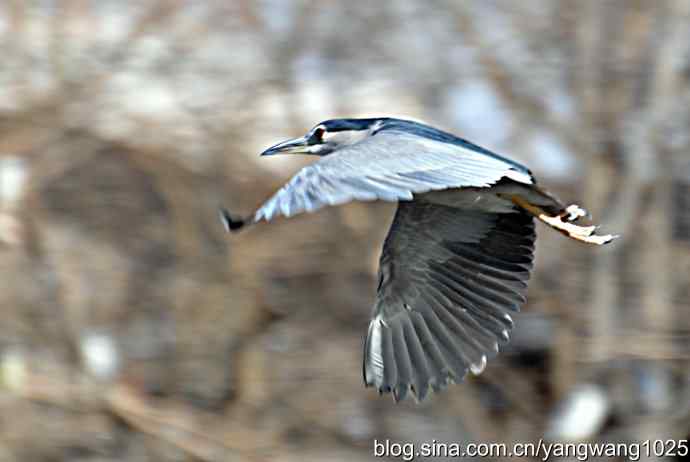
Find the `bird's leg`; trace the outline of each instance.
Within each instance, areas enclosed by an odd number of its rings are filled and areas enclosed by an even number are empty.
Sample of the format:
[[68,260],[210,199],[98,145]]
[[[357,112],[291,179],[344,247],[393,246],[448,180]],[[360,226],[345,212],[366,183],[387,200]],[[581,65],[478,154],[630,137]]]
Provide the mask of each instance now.
[[613,235],[596,235],[597,226],[582,226],[571,223],[579,218],[586,215],[585,211],[577,205],[568,206],[563,213],[556,215],[550,215],[538,206],[530,203],[519,195],[511,195],[509,200],[551,227],[571,238],[582,242],[599,245],[607,244],[619,236]]
[[[550,193],[534,185],[532,185],[527,191],[527,196],[520,196],[522,199],[533,205],[537,203],[541,204],[544,203],[540,200],[530,202],[530,193],[535,192],[548,203],[552,203],[563,210],[559,215],[564,221],[571,222],[575,222],[583,217],[592,218],[586,210],[575,204],[572,204],[566,207],[563,207],[558,199]],[[554,209],[551,206],[549,210]]]

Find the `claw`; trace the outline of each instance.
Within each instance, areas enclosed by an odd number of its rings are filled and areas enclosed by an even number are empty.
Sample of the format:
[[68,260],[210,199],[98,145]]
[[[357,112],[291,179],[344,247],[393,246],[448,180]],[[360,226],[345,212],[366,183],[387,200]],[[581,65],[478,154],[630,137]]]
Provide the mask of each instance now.
[[581,226],[565,221],[559,216],[549,216],[541,213],[537,218],[554,228],[564,233],[570,237],[584,242],[597,243],[598,240],[596,235],[594,234],[597,228],[596,226]]
[[571,222],[587,214],[585,210],[576,205],[568,206],[562,214],[553,216],[544,212],[544,210],[528,202],[524,198],[517,196],[513,196],[512,201],[545,223],[569,237],[582,242],[598,245],[603,245],[609,243],[618,237],[617,235],[596,235],[597,226],[581,226]]
[[610,234],[604,235],[597,235],[596,232],[599,227],[597,226],[581,226],[562,221],[561,217],[552,217],[541,214],[538,218],[561,232],[574,239],[583,242],[598,245],[608,244],[619,236]]
[[570,204],[560,216],[566,221],[571,222],[575,222],[580,218],[590,216],[587,210],[582,208],[576,204]]
[[608,244],[620,236],[616,235],[606,234],[608,235],[594,235],[583,237],[573,236],[569,236],[575,239],[587,243],[598,245],[603,245]]

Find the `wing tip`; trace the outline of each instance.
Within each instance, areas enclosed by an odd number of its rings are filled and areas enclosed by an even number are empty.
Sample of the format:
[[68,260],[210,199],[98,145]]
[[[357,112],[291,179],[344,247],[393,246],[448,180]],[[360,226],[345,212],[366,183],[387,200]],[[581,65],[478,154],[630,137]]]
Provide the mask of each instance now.
[[242,229],[246,225],[246,221],[245,219],[233,216],[227,209],[221,207],[218,212],[220,220],[224,227],[227,232],[236,232]]
[[[364,345],[365,351],[363,366],[363,376],[365,388],[375,388],[380,396],[390,393],[393,400],[397,403],[404,400],[411,395],[415,402],[419,404],[426,400],[430,395],[444,391],[450,384],[462,382],[467,373],[467,369],[463,369],[460,375],[449,366],[445,364],[431,372],[425,379],[420,379],[415,372],[409,377],[402,379],[395,372],[392,379],[382,369],[387,366],[383,363],[377,363],[377,358],[372,353],[372,342],[377,342],[375,330],[377,326],[386,325],[381,319],[374,319],[370,324],[370,328]],[[394,370],[397,370],[397,364],[389,364],[388,368],[394,366]],[[379,358],[380,362],[384,358]]]
[[449,385],[464,381],[464,376],[458,379],[452,372],[445,370],[442,375],[442,379],[438,381],[435,376],[428,381],[418,385],[410,383],[401,383],[389,384],[365,379],[365,388],[375,388],[379,395],[390,394],[394,401],[398,403],[406,399],[410,394],[413,398],[415,403],[419,404],[425,401],[430,395],[441,392],[446,389]]

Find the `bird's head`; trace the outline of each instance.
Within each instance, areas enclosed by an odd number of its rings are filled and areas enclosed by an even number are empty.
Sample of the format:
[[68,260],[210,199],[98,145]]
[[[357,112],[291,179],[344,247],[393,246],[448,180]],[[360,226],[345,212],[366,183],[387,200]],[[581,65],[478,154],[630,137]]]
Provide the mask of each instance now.
[[263,156],[283,154],[300,154],[325,156],[343,147],[354,144],[375,133],[387,119],[383,118],[369,118],[367,119],[334,119],[321,122],[314,127],[304,136],[279,143],[265,150],[261,155]]

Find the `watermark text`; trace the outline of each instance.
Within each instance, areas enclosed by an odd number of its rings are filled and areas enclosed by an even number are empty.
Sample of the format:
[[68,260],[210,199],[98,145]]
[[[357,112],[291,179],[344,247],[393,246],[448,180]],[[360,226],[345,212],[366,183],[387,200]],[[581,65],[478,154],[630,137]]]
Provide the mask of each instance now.
[[547,442],[541,439],[536,442],[496,443],[464,443],[433,441],[418,443],[393,441],[388,439],[382,440],[375,439],[373,443],[373,456],[378,457],[397,458],[404,461],[411,461],[416,458],[445,457],[443,458],[522,457],[537,458],[545,462],[553,458],[574,458],[582,462],[587,462],[590,458],[613,457],[624,457],[633,462],[638,461],[643,457],[685,457],[690,455],[690,442],[686,440],[647,440],[639,442],[616,443],[612,442],[588,443]]

